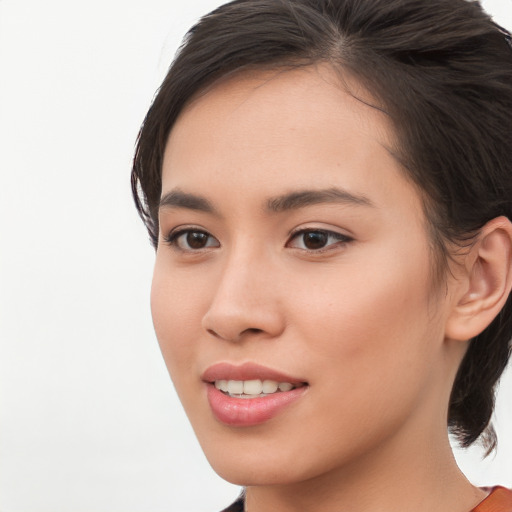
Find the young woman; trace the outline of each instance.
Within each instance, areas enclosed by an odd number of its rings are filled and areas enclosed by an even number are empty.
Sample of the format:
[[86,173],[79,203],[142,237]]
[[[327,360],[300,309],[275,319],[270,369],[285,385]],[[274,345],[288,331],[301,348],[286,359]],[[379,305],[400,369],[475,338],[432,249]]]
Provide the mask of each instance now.
[[512,494],[504,488],[480,489],[470,484],[456,466],[448,440],[448,428],[465,447],[480,439],[490,451],[497,442],[490,422],[495,386],[509,358],[512,329],[512,51],[510,34],[493,23],[477,3],[459,0],[235,0],[205,17],[190,31],[148,113],[139,136],[132,177],[135,200],[157,251],[151,302],[156,333],[172,379],[199,440],[213,468],[224,478],[245,487],[244,496],[227,511],[422,512],[512,512]]

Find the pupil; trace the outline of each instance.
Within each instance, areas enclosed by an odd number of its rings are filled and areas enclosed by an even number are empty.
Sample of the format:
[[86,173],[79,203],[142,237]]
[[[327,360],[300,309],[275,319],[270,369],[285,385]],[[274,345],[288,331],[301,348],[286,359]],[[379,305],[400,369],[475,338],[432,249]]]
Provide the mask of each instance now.
[[320,232],[316,232],[309,232],[304,235],[304,242],[305,246],[309,249],[318,249],[323,248],[326,244],[329,236],[325,233]]
[[205,247],[206,245],[208,236],[204,233],[198,232],[191,232],[187,234],[187,243],[191,248],[196,249],[200,249]]

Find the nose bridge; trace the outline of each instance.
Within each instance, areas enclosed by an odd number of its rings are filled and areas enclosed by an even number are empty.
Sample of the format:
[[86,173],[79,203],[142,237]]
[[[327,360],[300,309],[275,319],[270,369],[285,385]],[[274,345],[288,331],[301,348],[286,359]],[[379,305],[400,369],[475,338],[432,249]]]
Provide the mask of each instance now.
[[213,335],[231,341],[237,341],[246,333],[258,333],[272,337],[278,335],[282,329],[283,323],[278,306],[276,287],[270,286],[275,277],[276,270],[264,247],[258,247],[251,238],[247,238],[233,246],[226,255],[219,273],[218,285],[208,309],[203,319],[203,327]]

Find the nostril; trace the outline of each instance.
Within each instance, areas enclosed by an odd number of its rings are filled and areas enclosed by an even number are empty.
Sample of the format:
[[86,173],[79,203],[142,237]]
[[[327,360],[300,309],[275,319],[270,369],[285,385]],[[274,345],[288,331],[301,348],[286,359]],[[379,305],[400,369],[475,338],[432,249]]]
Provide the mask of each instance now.
[[241,334],[242,335],[247,333],[256,334],[263,332],[263,330],[258,328],[247,328],[249,329],[245,329]]
[[250,304],[237,304],[226,301],[222,297],[216,302],[214,301],[205,313],[201,321],[201,326],[202,332],[207,333],[213,339],[220,339],[233,342],[244,341],[242,340],[263,337],[276,337],[281,333],[285,325],[283,316],[271,306],[263,302],[259,305],[253,306]]
[[222,333],[217,332],[213,329],[206,329],[207,332],[212,336],[216,338],[225,339],[232,341],[238,341],[246,335],[249,334],[259,334],[264,332],[264,329],[254,328],[248,328],[237,334],[233,333]]

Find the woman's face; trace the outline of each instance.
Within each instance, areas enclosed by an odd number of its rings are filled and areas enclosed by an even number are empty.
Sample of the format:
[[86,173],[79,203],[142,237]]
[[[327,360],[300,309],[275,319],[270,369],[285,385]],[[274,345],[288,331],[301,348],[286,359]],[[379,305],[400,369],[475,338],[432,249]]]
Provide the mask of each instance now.
[[444,324],[449,310],[450,294],[432,290],[430,249],[420,198],[387,148],[393,146],[393,134],[387,116],[344,92],[330,69],[322,67],[233,78],[199,97],[183,112],[172,131],[165,151],[159,239],[152,291],[152,312],[157,336],[173,382],[209,461],[221,476],[240,485],[290,483],[354,468],[385,453],[404,454],[446,425],[446,405],[450,384],[443,350]]

